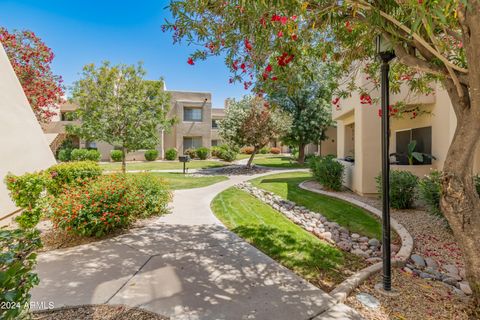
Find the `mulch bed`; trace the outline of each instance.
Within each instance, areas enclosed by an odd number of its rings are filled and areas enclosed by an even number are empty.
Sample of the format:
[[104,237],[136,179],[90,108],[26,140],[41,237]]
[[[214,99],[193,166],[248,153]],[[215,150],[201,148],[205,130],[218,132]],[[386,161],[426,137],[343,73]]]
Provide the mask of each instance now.
[[50,310],[32,312],[32,319],[35,320],[111,320],[167,320],[170,318],[141,309],[129,307],[122,305],[89,305],[85,306],[69,307]]
[[[480,319],[480,314],[472,317],[473,308],[471,299],[458,291],[454,292],[450,286],[438,281],[422,279],[415,275],[404,272],[402,268],[395,268],[393,275],[393,287],[401,293],[397,298],[386,297],[375,291],[374,284],[381,282],[381,274],[374,275],[351,294],[346,303],[358,310],[367,319],[376,320],[397,319],[401,320],[408,319],[416,320],[421,319]],[[432,257],[440,266],[451,264],[455,265],[460,269],[464,269],[464,263],[461,252],[445,219],[430,214],[419,203],[414,209],[404,210],[391,209],[391,216],[404,226],[414,238],[414,248],[412,254],[417,254],[426,257]],[[362,305],[355,297],[359,292],[366,292],[376,297],[381,303],[381,308],[374,310],[370,309]],[[345,190],[344,194],[380,209],[382,204],[378,198],[364,197]]]

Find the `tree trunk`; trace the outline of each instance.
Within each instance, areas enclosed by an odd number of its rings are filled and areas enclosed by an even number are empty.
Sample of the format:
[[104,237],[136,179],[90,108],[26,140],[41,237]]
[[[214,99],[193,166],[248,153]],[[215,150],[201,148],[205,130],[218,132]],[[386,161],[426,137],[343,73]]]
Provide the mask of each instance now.
[[126,172],[126,149],[123,145],[122,147],[122,173],[125,174]]
[[470,90],[463,85],[464,96],[460,98],[452,81],[447,79],[444,84],[449,94],[457,119],[457,125],[455,133],[447,154],[443,169],[442,186],[441,208],[448,222],[462,251],[466,268],[466,275],[473,292],[475,305],[480,307],[480,199],[476,191],[473,179],[473,170],[474,156],[477,149],[480,133],[480,78],[477,84],[470,83]]
[[300,164],[304,164],[305,160],[305,143],[302,141],[300,141],[299,144],[299,148],[298,163]]
[[252,166],[252,164],[254,157],[258,151],[260,149],[256,147],[254,147],[254,149],[248,161],[246,166],[247,168],[251,168]]

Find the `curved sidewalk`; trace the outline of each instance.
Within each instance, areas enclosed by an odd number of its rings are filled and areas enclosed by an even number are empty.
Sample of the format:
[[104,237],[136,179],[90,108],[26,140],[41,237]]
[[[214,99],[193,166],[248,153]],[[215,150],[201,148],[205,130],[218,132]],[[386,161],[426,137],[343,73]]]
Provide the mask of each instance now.
[[218,193],[240,182],[275,172],[248,176],[231,176],[229,180],[202,188],[174,191],[173,213],[161,217],[150,226],[132,230],[128,233],[108,240],[39,254],[37,270],[42,283],[32,291],[32,302],[53,302],[56,308],[66,305],[97,304],[123,304],[139,307],[168,316],[172,319],[259,319],[263,320],[330,319],[360,319],[359,315],[352,309],[342,304],[336,304],[333,298],[280,265],[226,229],[210,210],[210,203]]

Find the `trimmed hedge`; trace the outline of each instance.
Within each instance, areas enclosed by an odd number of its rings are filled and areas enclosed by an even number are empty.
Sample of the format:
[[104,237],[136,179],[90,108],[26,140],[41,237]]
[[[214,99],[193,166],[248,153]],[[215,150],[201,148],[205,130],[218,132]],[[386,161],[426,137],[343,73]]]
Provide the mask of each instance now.
[[252,154],[254,151],[254,147],[248,146],[244,147],[243,146],[240,150],[240,153],[245,154]]
[[152,149],[153,150],[149,150],[145,151],[144,155],[146,160],[149,161],[153,161],[157,159],[159,154],[158,150]]
[[168,160],[176,160],[178,153],[177,149],[171,148],[167,150],[166,149],[165,155],[165,159]]
[[197,149],[196,152],[197,157],[202,160],[206,160],[208,158],[210,150],[208,148],[204,147],[201,147]]
[[273,154],[279,154],[281,153],[281,149],[276,147],[272,147],[271,149],[270,147],[270,153]]
[[73,149],[70,156],[70,160],[75,161],[99,161],[101,157],[101,155],[99,151],[92,149],[91,150],[85,149]]
[[189,156],[192,160],[193,159],[197,157],[196,149],[189,148],[184,151],[184,154]]
[[97,178],[102,174],[102,170],[98,163],[90,161],[82,161],[78,162],[73,162],[57,164],[47,169],[46,171],[50,177],[46,186],[49,193],[53,195],[57,195],[63,191],[66,186],[76,186],[84,184],[88,181]]
[[123,154],[121,150],[111,150],[110,152],[110,156],[113,162],[118,162],[122,161],[123,155]]

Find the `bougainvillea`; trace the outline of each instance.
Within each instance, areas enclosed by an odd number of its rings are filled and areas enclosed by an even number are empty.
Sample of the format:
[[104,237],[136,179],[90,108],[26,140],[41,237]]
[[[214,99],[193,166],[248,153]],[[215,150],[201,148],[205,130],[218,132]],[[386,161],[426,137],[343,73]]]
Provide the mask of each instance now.
[[58,104],[62,102],[64,92],[61,77],[53,74],[51,68],[51,64],[54,58],[52,50],[32,31],[16,31],[11,33],[4,28],[0,28],[0,40],[5,50],[13,68],[21,84],[27,98],[37,118],[41,122],[48,122],[57,112]]

